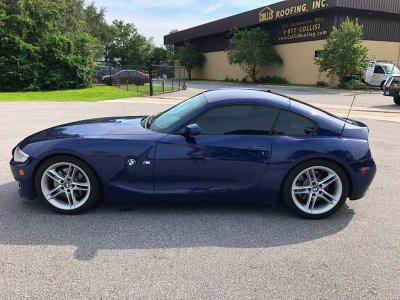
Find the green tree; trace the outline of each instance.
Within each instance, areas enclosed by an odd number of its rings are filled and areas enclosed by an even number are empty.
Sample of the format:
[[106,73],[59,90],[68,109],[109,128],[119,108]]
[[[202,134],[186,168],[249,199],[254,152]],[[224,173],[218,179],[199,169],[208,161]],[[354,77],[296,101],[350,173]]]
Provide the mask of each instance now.
[[176,53],[176,57],[180,65],[185,67],[188,73],[189,80],[191,80],[192,76],[192,71],[197,68],[201,68],[204,66],[205,60],[206,59],[204,53],[199,50],[196,45],[189,43],[191,42],[187,42],[182,46],[178,47],[176,47],[175,51]]
[[152,38],[148,39],[139,33],[134,25],[130,23],[125,23],[119,20],[114,20],[111,29],[112,35],[112,39],[107,47],[107,59],[110,63],[115,59],[120,58],[123,64],[128,64],[145,65],[149,63],[151,59],[154,47],[154,43]]
[[[166,45],[167,55],[167,60],[168,64],[173,65],[175,65],[177,60],[177,59],[175,51],[175,45]],[[174,29],[170,31],[169,34],[173,34],[178,32],[178,29]]]
[[283,62],[281,58],[273,47],[270,41],[270,37],[268,32],[258,27],[250,30],[244,29],[245,30],[234,29],[232,33],[232,38],[230,39],[227,54],[229,63],[239,65],[244,72],[251,78],[252,82],[255,82],[261,67],[268,66],[272,64],[277,64],[281,65]]
[[346,77],[355,74],[367,65],[366,61],[367,57],[368,49],[362,45],[363,39],[363,26],[359,25],[357,18],[354,22],[347,19],[340,25],[340,29],[334,27],[323,48],[324,50],[316,60],[315,62],[319,67],[321,71],[328,71],[328,75],[335,74],[337,75],[342,83],[346,80]]
[[123,63],[126,63],[127,51],[127,45],[129,41],[133,36],[133,35],[137,34],[137,30],[133,24],[129,23],[125,24],[122,20],[114,20],[111,27],[111,33],[112,39],[107,47],[108,52],[107,53],[107,57],[110,62],[117,58],[121,59]]
[[155,47],[153,50],[151,57],[151,62],[152,64],[161,65],[166,64],[168,60],[168,51],[163,47]]
[[86,26],[85,31],[97,40],[96,53],[96,59],[104,58],[106,51],[106,47],[107,43],[111,40],[112,36],[111,35],[111,26],[106,23],[105,16],[106,11],[104,7],[97,9],[94,3],[92,3],[86,7],[84,11],[85,16],[85,20]]
[[145,66],[151,63],[152,54],[155,47],[154,42],[152,37],[148,38],[140,34],[135,34],[128,43],[127,51],[127,60],[130,64],[139,65]]

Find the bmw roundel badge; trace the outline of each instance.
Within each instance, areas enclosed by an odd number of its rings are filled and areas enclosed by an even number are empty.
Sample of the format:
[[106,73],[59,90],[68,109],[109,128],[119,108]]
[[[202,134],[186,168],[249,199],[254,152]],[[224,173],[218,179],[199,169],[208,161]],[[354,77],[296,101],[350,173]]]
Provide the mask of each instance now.
[[136,166],[137,163],[135,159],[130,159],[127,161],[127,165],[130,167],[132,167]]

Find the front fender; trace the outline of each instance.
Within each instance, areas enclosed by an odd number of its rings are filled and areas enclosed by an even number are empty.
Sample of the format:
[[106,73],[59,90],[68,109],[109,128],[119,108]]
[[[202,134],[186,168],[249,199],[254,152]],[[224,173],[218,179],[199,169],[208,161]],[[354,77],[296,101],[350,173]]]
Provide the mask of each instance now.
[[[62,139],[56,140],[43,141],[26,145],[22,150],[30,156],[31,162],[27,170],[31,178],[33,179],[38,168],[43,161],[48,158],[55,155],[71,155],[79,158],[91,166],[99,178],[102,183],[113,183],[134,188],[149,190],[153,190],[153,173],[155,149],[155,141],[150,140],[110,139]],[[138,164],[135,168],[128,168],[126,163],[129,158],[133,158],[139,161],[150,161],[149,165]],[[33,186],[33,180],[30,185]]]

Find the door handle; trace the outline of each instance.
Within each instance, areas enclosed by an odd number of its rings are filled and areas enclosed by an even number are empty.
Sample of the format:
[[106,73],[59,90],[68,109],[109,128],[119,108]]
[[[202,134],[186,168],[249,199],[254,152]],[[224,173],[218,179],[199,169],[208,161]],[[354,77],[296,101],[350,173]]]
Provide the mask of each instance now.
[[268,148],[262,147],[250,147],[248,150],[249,153],[255,155],[266,155],[268,150],[266,149]]

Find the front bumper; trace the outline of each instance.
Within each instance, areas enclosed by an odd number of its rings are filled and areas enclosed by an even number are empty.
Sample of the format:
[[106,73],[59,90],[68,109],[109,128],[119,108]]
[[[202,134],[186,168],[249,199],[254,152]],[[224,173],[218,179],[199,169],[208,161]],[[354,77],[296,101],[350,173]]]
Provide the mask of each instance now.
[[[30,199],[28,200],[33,200],[37,197],[34,191],[32,173],[31,159],[28,159],[28,161],[24,163],[18,163],[13,160],[10,161],[10,167],[12,174],[15,179],[19,184],[19,194],[21,198]],[[20,174],[20,170],[23,170],[24,174],[22,177]]]

